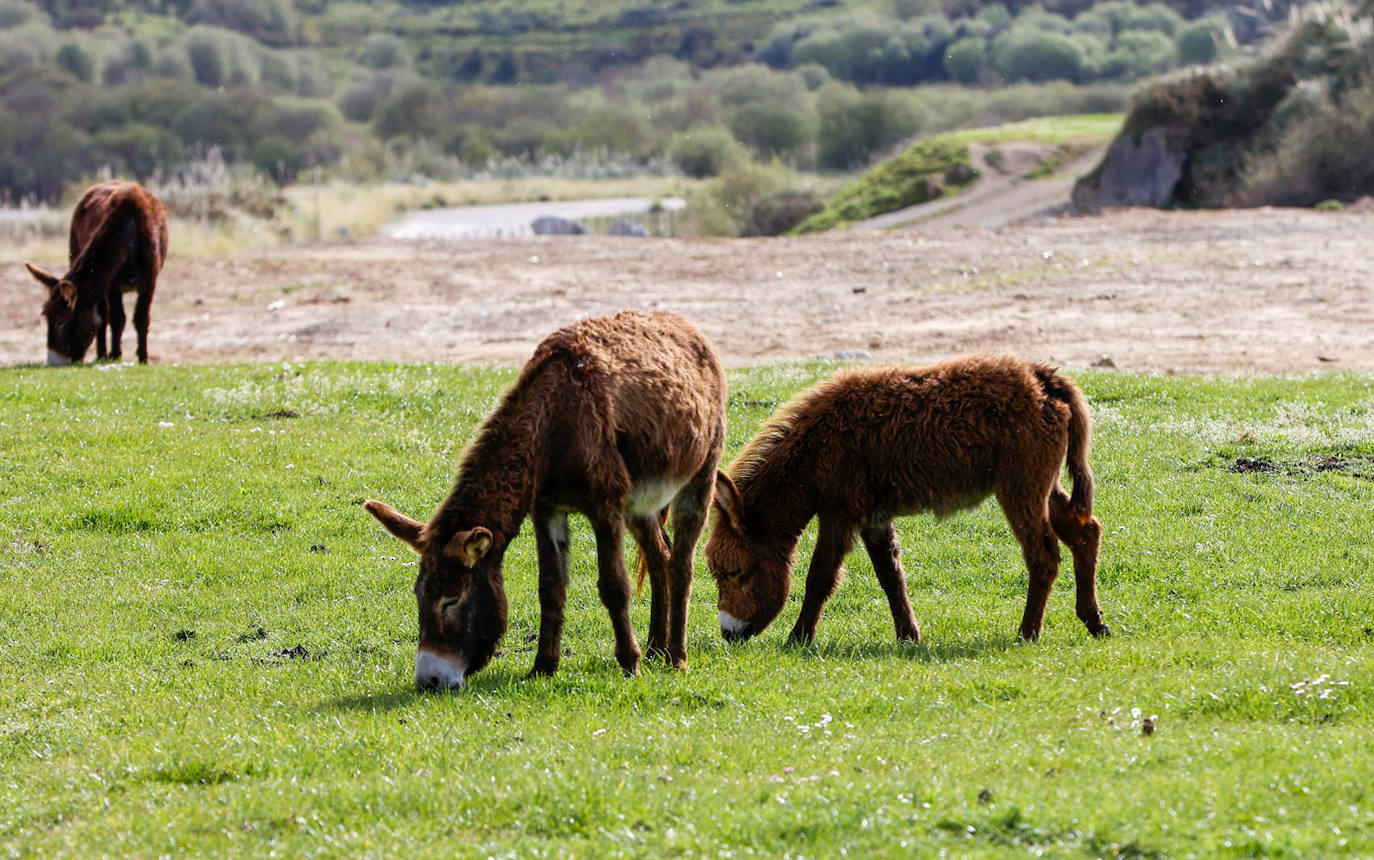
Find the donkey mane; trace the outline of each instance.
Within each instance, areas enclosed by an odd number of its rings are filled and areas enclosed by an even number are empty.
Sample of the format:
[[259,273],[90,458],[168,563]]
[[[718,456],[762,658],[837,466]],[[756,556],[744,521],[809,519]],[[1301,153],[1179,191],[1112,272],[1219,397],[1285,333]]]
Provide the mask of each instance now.
[[112,277],[116,272],[107,259],[118,249],[112,246],[115,238],[114,234],[123,223],[126,217],[151,214],[145,212],[143,201],[134,195],[125,195],[113,206],[106,208],[98,224],[92,232],[90,238],[71,259],[69,269],[73,276],[85,278],[97,272],[105,272]]
[[451,493],[436,511],[425,530],[436,537],[446,537],[478,514],[489,528],[507,538],[513,537],[538,490],[533,481],[536,464],[543,452],[537,449],[550,405],[544,390],[549,387],[546,379],[528,380],[533,368],[527,367],[519,382],[505,393],[497,407],[481,425],[462,457]]
[[491,529],[510,539],[517,532],[524,515],[539,490],[532,477],[540,471],[535,467],[545,452],[537,447],[545,440],[544,429],[551,409],[556,405],[561,373],[585,386],[593,363],[586,349],[580,348],[580,325],[576,324],[557,330],[540,343],[513,386],[503,396],[499,404],[478,429],[461,460],[452,492],[433,516],[426,530],[433,536],[445,537],[478,513]]
[[828,394],[834,386],[834,380],[822,383],[801,393],[785,404],[766,422],[738,455],[729,470],[731,478],[739,484],[742,491],[756,479],[761,477],[760,473],[768,468],[775,468],[785,462],[786,457],[776,457],[779,448],[789,445],[797,446],[811,418],[812,403]]

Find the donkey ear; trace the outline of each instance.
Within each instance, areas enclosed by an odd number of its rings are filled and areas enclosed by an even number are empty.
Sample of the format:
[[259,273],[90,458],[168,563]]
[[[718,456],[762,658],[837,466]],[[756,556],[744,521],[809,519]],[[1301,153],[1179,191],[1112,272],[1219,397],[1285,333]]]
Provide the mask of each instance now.
[[722,469],[717,471],[715,486],[715,503],[732,528],[738,531],[742,531],[743,513],[743,504],[737,489],[732,480]]
[[46,287],[50,292],[57,288],[60,279],[46,270],[32,263],[25,261],[24,265],[33,278]]
[[423,554],[428,545],[428,539],[422,536],[424,524],[405,516],[388,505],[374,500],[367,500],[364,504],[365,509],[385,527],[394,536],[404,541],[417,553]]
[[78,295],[77,287],[72,281],[66,280],[62,280],[58,285],[57,290],[67,305],[74,308],[76,306]]
[[467,567],[473,567],[489,550],[493,541],[492,533],[487,529],[481,526],[456,533],[445,547],[445,555],[458,560]]

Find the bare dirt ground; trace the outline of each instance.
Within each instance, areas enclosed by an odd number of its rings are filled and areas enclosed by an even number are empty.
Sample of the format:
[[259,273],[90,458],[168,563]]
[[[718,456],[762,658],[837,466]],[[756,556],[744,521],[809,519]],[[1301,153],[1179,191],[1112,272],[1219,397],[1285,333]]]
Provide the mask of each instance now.
[[[814,237],[746,240],[639,240],[595,236],[437,242],[375,239],[302,246],[216,258],[177,258],[174,245],[154,303],[150,351],[160,363],[259,362],[310,358],[522,362],[545,333],[584,316],[631,308],[679,310],[709,335],[732,366],[824,357],[923,361],[976,351],[1010,351],[1075,367],[1097,364],[1127,371],[1201,372],[1374,369],[1374,215],[1286,210],[1171,213],[1137,210],[1084,219],[1062,218],[997,228],[919,225],[890,231],[842,231]],[[7,260],[0,268],[0,365],[38,362],[45,354],[40,288],[17,263]],[[132,327],[125,332],[126,361],[134,354]]]

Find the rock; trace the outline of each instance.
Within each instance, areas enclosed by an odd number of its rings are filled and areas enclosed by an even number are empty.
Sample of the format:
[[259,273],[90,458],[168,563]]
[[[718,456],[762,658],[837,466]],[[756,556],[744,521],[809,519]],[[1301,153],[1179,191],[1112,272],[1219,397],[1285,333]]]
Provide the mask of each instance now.
[[641,238],[648,238],[650,235],[649,231],[642,225],[631,221],[622,221],[613,222],[608,229],[608,235]]
[[1118,136],[1097,168],[1077,182],[1072,193],[1072,201],[1075,211],[1080,214],[1097,214],[1106,209],[1131,206],[1166,207],[1172,199],[1175,188],[1182,176],[1186,153],[1187,129],[1155,127],[1137,136],[1124,133]]
[[575,221],[554,216],[541,216],[533,221],[530,226],[535,235],[582,235],[588,232],[585,226]]
[[1091,366],[1095,368],[1112,369],[1118,367],[1110,356],[1104,355],[1091,363]]

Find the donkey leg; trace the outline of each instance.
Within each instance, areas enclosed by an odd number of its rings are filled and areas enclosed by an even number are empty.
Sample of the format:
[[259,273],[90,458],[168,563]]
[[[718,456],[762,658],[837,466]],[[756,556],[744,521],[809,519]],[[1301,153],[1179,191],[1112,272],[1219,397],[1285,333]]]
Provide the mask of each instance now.
[[1057,486],[1050,496],[1049,507],[1052,527],[1057,535],[1070,549],[1073,559],[1076,594],[1076,614],[1092,635],[1101,637],[1110,636],[1110,628],[1103,622],[1102,611],[1098,601],[1096,572],[1102,531],[1101,522],[1094,516],[1080,514],[1070,509],[1068,495]]
[[808,572],[803,604],[797,620],[789,635],[789,641],[801,644],[810,644],[814,639],[817,625],[825,603],[833,593],[839,580],[842,563],[852,543],[853,529],[848,523],[842,525],[833,519],[821,519],[819,527],[818,537]]
[[109,315],[107,298],[99,298],[97,302],[97,317],[95,326],[96,336],[96,361],[107,359],[106,331],[108,324]]
[[631,588],[623,557],[623,520],[618,511],[614,513],[589,516],[596,536],[598,561],[598,589],[600,597],[610,615],[616,643],[616,659],[627,675],[639,676],[639,665],[642,654],[634,635],[629,612]]
[[920,642],[920,633],[908,597],[905,574],[900,559],[900,545],[891,521],[863,529],[860,536],[872,561],[876,576],[887,597],[893,618],[897,639]]
[[687,664],[686,643],[695,549],[704,527],[711,499],[717,463],[717,459],[712,456],[671,502],[671,513],[674,524],[674,540],[669,562],[669,576],[671,584],[671,601],[669,615],[668,657],[674,668],[685,669]]
[[1029,577],[1027,602],[1019,631],[1020,637],[1031,642],[1037,640],[1041,632],[1048,598],[1058,574],[1059,554],[1059,543],[1050,523],[1045,498],[1037,495],[1035,501],[1027,500],[1023,495],[1019,498],[1004,498],[1000,492],[998,497],[1013,532],[1021,546]]
[[154,286],[150,283],[145,289],[141,288],[138,292],[133,318],[137,339],[137,358],[139,363],[147,363],[148,359],[147,344],[147,337],[150,320],[150,308],[153,296]]
[[650,622],[646,650],[650,655],[666,657],[670,593],[668,574],[669,550],[664,540],[659,517],[626,515],[626,524],[639,549],[650,583]]
[[122,358],[122,334],[125,326],[126,316],[121,297],[118,293],[113,292],[107,299],[108,305],[108,319],[110,331],[110,345],[109,358],[116,361]]
[[561,637],[564,621],[568,575],[569,533],[566,513],[541,506],[533,512],[539,571],[540,628],[535,661],[529,676],[548,676],[555,673],[561,659]]

